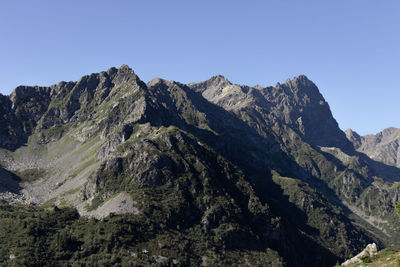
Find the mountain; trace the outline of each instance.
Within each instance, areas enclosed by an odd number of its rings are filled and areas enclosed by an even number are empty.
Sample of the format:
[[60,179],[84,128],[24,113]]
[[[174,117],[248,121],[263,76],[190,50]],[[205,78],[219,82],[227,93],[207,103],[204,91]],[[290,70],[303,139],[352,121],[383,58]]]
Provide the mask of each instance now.
[[[343,147],[349,147],[350,145],[345,136],[332,116],[329,106],[320,93],[316,85],[312,82],[304,75],[300,75],[292,80],[288,79],[284,84],[277,83],[276,87],[270,87],[264,88],[243,86],[231,84],[229,81],[221,76],[216,76],[205,82],[189,84],[189,86],[194,90],[202,93],[203,97],[211,102],[223,107],[227,110],[232,111],[239,115],[251,117],[247,121],[253,120],[260,127],[264,126],[271,127],[276,124],[284,124],[291,128],[306,141],[314,145],[328,146],[339,145]],[[243,116],[242,120],[247,120]]]
[[157,78],[145,84],[127,65],[85,76],[76,82],[62,82],[49,87],[20,86],[9,96],[0,96],[0,198],[4,200],[0,207],[0,262],[4,265],[139,265],[213,265],[331,266],[355,255],[370,243],[375,242],[380,246],[399,246],[399,230],[396,204],[399,200],[399,168],[374,160],[354,149],[353,143],[339,128],[327,103],[314,83],[303,75],[272,87],[235,85],[222,76],[215,76],[204,82],[187,84]]
[[330,111],[329,106],[315,85],[306,76],[302,75],[277,86],[263,88],[234,85],[226,81],[221,84],[220,79],[213,77],[208,81],[189,85],[194,90],[201,93],[208,100],[229,110],[261,135],[269,139],[274,138],[279,145],[279,150],[285,152],[287,158],[283,164],[281,160],[272,167],[281,173],[305,181],[331,201],[350,210],[349,217],[368,228],[386,244],[399,246],[398,239],[398,217],[395,211],[395,205],[399,200],[399,191],[398,184],[400,176],[399,169],[382,163],[370,158],[354,149],[353,145],[339,128]]
[[349,140],[353,143],[355,149],[360,152],[365,154],[371,158],[375,160],[391,166],[400,167],[400,151],[399,147],[400,141],[400,129],[395,128],[391,127],[384,130],[375,135],[371,135],[361,136],[356,133],[350,129],[346,130],[346,135]]

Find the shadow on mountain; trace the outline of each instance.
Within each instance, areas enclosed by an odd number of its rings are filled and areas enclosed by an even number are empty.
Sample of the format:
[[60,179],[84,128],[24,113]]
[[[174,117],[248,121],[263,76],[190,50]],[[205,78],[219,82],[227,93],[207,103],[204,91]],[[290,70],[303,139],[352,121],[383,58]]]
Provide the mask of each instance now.
[[291,201],[289,200],[289,196],[284,194],[283,189],[272,181],[272,178],[257,181],[257,185],[255,188],[262,201],[266,202],[271,198],[270,205],[273,212],[281,217],[286,226],[291,225],[285,228],[285,232],[286,236],[282,239],[288,240],[286,242],[290,243],[295,250],[284,248],[285,244],[279,241],[274,244],[275,248],[283,254],[282,256],[286,259],[290,259],[289,264],[291,266],[301,266],[300,262],[305,266],[333,266],[339,261],[343,261],[345,255],[339,256],[334,254],[321,244],[316,241],[320,235],[321,229],[313,227],[308,224],[308,215],[298,207]]
[[[353,149],[351,150],[345,150],[341,147],[338,147],[348,155],[359,158],[362,165],[360,167],[368,166],[370,170],[369,177],[376,176],[382,178],[388,182],[396,182],[400,181],[400,168],[383,163],[372,159],[365,154],[357,151]],[[331,154],[323,151],[321,149],[313,147],[318,151],[324,155],[327,159],[333,162],[342,170],[347,168],[340,160]],[[370,180],[372,183],[373,181],[371,178]]]
[[[161,109],[157,114],[162,114],[163,126],[173,125],[185,130],[216,151],[240,168],[255,185],[254,187],[265,204],[274,206],[275,214],[280,214],[286,223],[285,231],[292,233],[282,238],[290,243],[283,244],[281,240],[267,242],[271,247],[281,252],[285,259],[290,259],[294,266],[299,266],[300,262],[307,266],[333,266],[337,260],[342,260],[345,255],[337,256],[309,236],[318,237],[320,230],[311,226],[307,222],[308,214],[289,201],[288,196],[283,195],[282,189],[271,181],[270,169],[278,169],[283,174],[293,174],[297,179],[299,175],[308,181],[313,181],[310,186],[327,192],[338,206],[344,206],[333,191],[322,180],[307,173],[292,159],[278,149],[281,145],[271,136],[262,136],[253,128],[223,108],[208,101],[200,94],[181,84],[174,84],[192,101],[190,106],[177,106],[176,101],[168,92],[170,85],[162,84],[155,88],[150,88],[156,96],[158,100],[162,102]],[[212,129],[201,129],[197,125],[187,122],[187,117],[182,116],[186,112],[196,122],[196,114],[201,113],[206,114],[207,124]],[[361,246],[355,248],[353,252],[363,249]],[[308,257],[315,254],[314,258]],[[347,221],[348,225],[352,223]],[[292,170],[296,170],[295,174]]]
[[[250,177],[256,173],[261,172],[265,173],[265,169],[268,168],[269,157],[266,157],[270,147],[274,145],[271,141],[259,136],[255,130],[251,128],[245,123],[224,109],[204,99],[202,95],[193,91],[185,85],[179,84],[179,89],[190,98],[192,107],[177,107],[175,101],[167,91],[168,85],[162,84],[155,93],[158,100],[165,104],[157,114],[162,114],[162,122],[163,126],[173,125],[192,134],[236,165],[240,167],[243,171],[247,171],[247,175]],[[212,129],[202,129],[192,123],[187,123],[187,117],[191,116],[195,117],[200,113],[206,114],[207,124]],[[187,112],[186,118],[181,114]]]
[[10,192],[18,194],[21,190],[22,189],[19,184],[20,180],[19,177],[12,173],[1,167],[0,168],[0,193]]
[[374,172],[372,173],[375,177],[376,176],[383,178],[385,181],[392,182],[399,182],[400,180],[400,168],[398,168],[394,166],[388,165],[384,163],[377,161],[374,160],[370,158],[366,155],[360,152],[357,152],[360,154],[360,158],[361,158],[370,166],[371,166]]

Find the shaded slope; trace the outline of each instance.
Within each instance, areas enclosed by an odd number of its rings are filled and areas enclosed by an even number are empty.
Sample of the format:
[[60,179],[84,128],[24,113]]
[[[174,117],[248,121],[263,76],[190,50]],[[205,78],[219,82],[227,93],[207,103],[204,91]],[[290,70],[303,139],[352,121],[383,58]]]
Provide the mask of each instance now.
[[[319,92],[317,87],[304,76],[300,76],[281,84],[266,88],[242,86],[229,83],[221,83],[218,79],[212,78],[206,82],[189,84],[192,89],[199,92],[210,101],[232,112],[239,118],[264,137],[275,136],[280,148],[296,164],[291,164],[289,168],[281,166],[287,171],[286,175],[302,179],[321,192],[332,201],[337,204],[347,206],[354,212],[363,217],[366,228],[371,223],[375,228],[375,232],[384,242],[388,241],[387,236],[392,236],[387,245],[397,241],[398,228],[397,217],[394,211],[394,204],[397,200],[398,188],[392,183],[400,180],[400,170],[374,161],[355,151],[343,132],[339,128],[331,113],[328,105]],[[388,231],[388,235],[383,234],[381,230]],[[385,217],[383,221],[375,218]]]

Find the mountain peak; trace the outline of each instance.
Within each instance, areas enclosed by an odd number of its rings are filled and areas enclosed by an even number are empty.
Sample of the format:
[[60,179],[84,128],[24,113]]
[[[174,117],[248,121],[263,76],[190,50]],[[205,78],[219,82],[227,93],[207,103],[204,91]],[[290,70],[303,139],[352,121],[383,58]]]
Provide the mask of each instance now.
[[112,70],[112,74],[116,76],[113,79],[113,81],[120,84],[131,80],[138,80],[138,78],[136,74],[134,72],[128,65],[124,64],[117,69],[110,68],[108,72]]
[[393,134],[397,132],[400,132],[400,129],[398,128],[392,127],[388,127],[381,131],[381,134],[384,136],[388,136]]
[[196,83],[191,83],[187,85],[198,92],[204,92],[204,91],[209,89],[213,90],[217,90],[224,87],[228,86],[233,84],[227,79],[227,78],[221,75],[215,75],[217,76],[212,76],[212,77],[205,81],[200,82]]
[[221,75],[212,76],[212,77],[206,81],[209,85],[212,85],[222,87],[227,86],[232,84],[227,78],[222,75]]
[[381,162],[387,165],[394,166],[398,168],[400,167],[400,149],[399,145],[400,141],[400,129],[394,127],[390,127],[383,130],[376,134],[371,134],[360,137],[359,135],[350,129],[346,130],[346,135],[348,139],[352,142],[356,150],[365,154],[374,160]]
[[353,145],[356,149],[361,146],[361,136],[356,132],[349,128],[350,129],[345,130],[345,134],[347,138]]
[[293,80],[306,81],[311,81],[306,75],[302,74],[299,75],[294,77]]
[[118,70],[121,71],[125,71],[134,73],[134,72],[128,65],[124,64],[122,64],[119,68]]
[[161,78],[157,77],[153,79],[147,83],[147,87],[149,87],[149,88],[156,85],[168,85],[173,83],[172,81],[168,81],[168,80]]
[[284,84],[288,86],[297,88],[302,87],[316,87],[314,83],[305,75],[301,74],[302,75],[296,76],[292,79],[287,79]]
[[230,82],[225,76],[218,74],[220,75],[215,75],[210,78],[209,81],[222,81],[230,83]]
[[359,134],[355,131],[354,131],[350,128],[349,128],[344,131],[344,132],[349,135],[354,135],[359,136]]

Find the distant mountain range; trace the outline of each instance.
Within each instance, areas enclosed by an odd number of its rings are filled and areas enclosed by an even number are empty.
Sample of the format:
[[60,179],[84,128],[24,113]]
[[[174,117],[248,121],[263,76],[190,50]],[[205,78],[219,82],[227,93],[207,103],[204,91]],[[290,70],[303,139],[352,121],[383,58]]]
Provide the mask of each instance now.
[[391,127],[386,129],[375,135],[360,136],[355,132],[350,129],[345,131],[347,138],[353,143],[354,147],[357,151],[361,152],[367,155],[372,159],[386,164],[391,166],[400,167],[400,151],[399,147],[400,143],[400,129],[395,128]]
[[369,243],[375,242],[380,247],[400,247],[400,218],[396,211],[396,203],[400,202],[400,156],[399,147],[400,129],[389,128],[374,136],[360,136],[352,130],[341,131],[325,100],[314,83],[303,74],[273,87],[249,86],[233,84],[223,76],[215,76],[204,82],[186,84],[157,78],[145,84],[127,65],[82,77],[78,82],[64,82],[48,87],[19,86],[10,96],[0,95],[0,195],[2,202],[0,212],[0,264],[5,265],[103,265],[218,266],[222,265],[277,266],[332,266],[358,253]]

